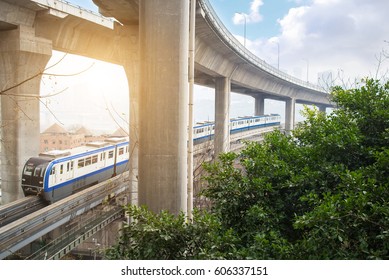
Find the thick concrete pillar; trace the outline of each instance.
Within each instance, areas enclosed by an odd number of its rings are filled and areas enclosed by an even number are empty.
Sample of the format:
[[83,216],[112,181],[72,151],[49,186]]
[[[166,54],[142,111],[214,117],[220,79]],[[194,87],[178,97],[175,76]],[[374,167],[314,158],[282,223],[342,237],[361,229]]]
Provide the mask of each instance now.
[[288,133],[292,133],[290,132],[294,129],[295,117],[295,99],[293,98],[289,98],[291,99],[286,100],[285,105],[285,131]]
[[139,1],[140,15],[140,87],[139,110],[140,121],[139,134],[139,204],[148,206],[150,210],[156,212],[167,210],[176,215],[181,211],[187,212],[187,151],[188,117],[188,59],[189,1],[175,0],[149,0],[147,1]]
[[2,94],[1,95],[1,118],[2,123],[1,136],[1,156],[2,202],[5,204],[16,200],[24,196],[21,187],[21,175],[23,167],[28,158],[39,154],[40,125],[39,116],[39,99],[41,75],[51,55],[52,48],[51,42],[45,39],[35,37],[35,31],[32,27],[19,26],[18,29],[0,32],[0,82]]
[[324,105],[318,105],[318,108],[320,112],[326,113],[326,106]]
[[221,153],[228,152],[230,149],[230,137],[229,124],[230,116],[229,118],[230,100],[230,79],[223,77],[216,79],[215,84],[215,137],[214,142],[215,158]]
[[264,115],[264,106],[265,98],[261,95],[257,95],[255,98],[255,113],[253,113],[257,116]]
[[[140,77],[139,46],[139,27],[134,25],[129,26],[123,26],[119,28],[124,29],[120,32],[126,35],[120,34],[119,35],[123,42],[121,42],[121,47],[124,52],[122,58],[121,56],[129,87],[129,111],[130,115],[129,122],[129,130],[130,141],[129,145],[130,149],[130,158],[129,163],[130,179],[129,202],[133,205],[138,205],[138,171],[139,149],[139,123],[140,119],[139,114],[139,81]],[[122,39],[127,38],[127,41]]]

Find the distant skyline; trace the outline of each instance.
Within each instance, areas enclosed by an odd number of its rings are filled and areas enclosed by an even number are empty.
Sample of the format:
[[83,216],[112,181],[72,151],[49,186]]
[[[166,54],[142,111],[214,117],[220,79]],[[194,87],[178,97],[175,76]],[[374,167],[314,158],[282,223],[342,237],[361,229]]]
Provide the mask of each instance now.
[[[389,49],[387,28],[389,21],[387,14],[389,10],[389,1],[383,0],[276,0],[242,0],[238,1],[224,0],[209,0],[217,15],[229,31],[254,54],[268,63],[293,76],[314,83],[318,83],[318,77],[332,77],[339,82],[353,81],[365,77],[380,77],[388,71],[388,61],[384,60],[380,65],[378,59],[382,51]],[[52,78],[47,77],[42,81],[41,95],[50,94],[68,88],[64,92],[55,97],[43,100],[65,127],[72,121],[87,122],[90,129],[111,132],[117,128],[111,120],[113,114],[119,122],[122,117],[128,116],[128,87],[124,72],[119,66],[95,61],[92,68],[78,77]],[[196,121],[214,119],[214,94],[212,89],[196,86],[194,112]],[[253,98],[232,93],[231,98],[231,117],[253,114],[254,102]],[[65,59],[73,70],[85,69],[93,63],[90,59],[68,55]],[[284,103],[267,99],[264,113],[279,113],[284,116]],[[56,121],[56,118],[42,105],[41,131]],[[70,2],[95,12],[99,11],[91,0],[71,0]],[[50,64],[57,60],[62,54],[55,51]],[[302,106],[298,105],[295,112],[301,110]],[[81,92],[88,94],[81,98]],[[69,102],[71,107],[63,106]],[[73,101],[78,99],[78,104]],[[105,79],[95,78],[99,76]],[[91,97],[93,101],[88,103]],[[301,118],[297,113],[297,119]]]

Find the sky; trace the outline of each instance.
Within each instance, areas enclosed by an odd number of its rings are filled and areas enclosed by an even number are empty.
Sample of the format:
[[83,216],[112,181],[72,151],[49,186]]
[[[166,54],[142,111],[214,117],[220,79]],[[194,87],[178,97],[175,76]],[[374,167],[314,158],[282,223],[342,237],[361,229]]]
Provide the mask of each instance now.
[[[273,66],[297,78],[325,86],[329,84],[351,85],[365,77],[383,78],[388,70],[388,61],[381,55],[389,50],[389,18],[387,14],[389,10],[389,1],[384,0],[214,0],[209,0],[216,13],[227,29],[253,53]],[[40,95],[58,94],[54,97],[42,99],[41,122],[41,130],[56,122],[63,124],[66,128],[81,124],[96,132],[105,132],[114,131],[128,116],[128,87],[124,72],[120,66],[67,55],[54,71],[78,72],[87,69],[83,74],[64,78],[49,76],[43,78]],[[214,89],[195,86],[194,107],[195,121],[214,120]],[[250,97],[232,93],[230,116],[249,115],[254,113],[254,100]],[[266,100],[264,113],[278,113],[284,116],[284,103],[278,101]],[[98,10],[91,0],[67,0],[84,8],[97,12]],[[63,53],[54,52],[50,65],[62,57]],[[70,108],[62,105],[76,98],[79,102],[73,102]],[[303,105],[297,105],[296,113],[302,109]],[[302,120],[299,112],[295,119]],[[104,78],[95,80],[96,75]],[[92,102],[88,99],[93,94]]]

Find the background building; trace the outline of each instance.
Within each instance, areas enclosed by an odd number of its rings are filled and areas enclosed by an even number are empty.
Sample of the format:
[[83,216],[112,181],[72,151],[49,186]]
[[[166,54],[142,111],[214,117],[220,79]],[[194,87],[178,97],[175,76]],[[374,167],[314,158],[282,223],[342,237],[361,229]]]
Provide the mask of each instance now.
[[51,126],[41,133],[40,138],[40,153],[55,150],[63,150],[70,149],[84,145],[89,142],[102,141],[108,137],[117,136],[128,136],[128,133],[121,129],[116,130],[113,134],[109,135],[93,135],[89,130],[84,127],[80,127],[74,131],[70,131],[56,123]]

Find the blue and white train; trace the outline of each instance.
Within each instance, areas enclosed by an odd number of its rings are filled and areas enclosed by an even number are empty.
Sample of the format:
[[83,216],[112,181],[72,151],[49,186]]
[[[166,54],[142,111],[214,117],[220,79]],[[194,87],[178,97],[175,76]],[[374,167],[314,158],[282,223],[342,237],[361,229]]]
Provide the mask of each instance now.
[[[271,115],[252,116],[248,116],[235,118],[230,120],[230,134],[239,133],[239,132],[267,127],[280,127],[281,117],[279,114],[269,114]],[[215,131],[215,122],[202,122],[198,123],[194,126],[194,144],[196,144],[213,139]]]
[[88,187],[108,179],[121,173],[128,169],[129,155],[129,143],[128,138],[110,138],[105,141],[89,143],[85,146],[63,151],[58,150],[46,152],[39,155],[39,157],[33,157],[28,160],[25,165],[22,174],[22,188],[25,195],[40,195],[47,201],[51,203],[55,202]]

